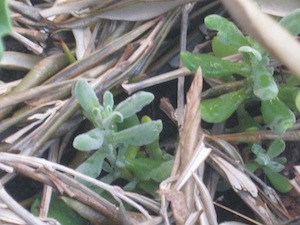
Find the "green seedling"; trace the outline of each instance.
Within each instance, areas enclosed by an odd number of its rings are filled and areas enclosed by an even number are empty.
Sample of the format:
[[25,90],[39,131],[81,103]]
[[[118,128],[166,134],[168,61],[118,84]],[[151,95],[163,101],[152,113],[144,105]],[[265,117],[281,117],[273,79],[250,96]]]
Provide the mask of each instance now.
[[[136,115],[142,108],[151,102],[154,98],[153,94],[146,92],[139,92],[126,99],[115,106],[113,96],[110,92],[105,92],[103,96],[103,104],[100,104],[94,91],[86,80],[79,80],[76,84],[73,91],[82,108],[84,114],[95,128],[77,136],[73,142],[73,146],[79,150],[91,152],[91,156],[78,167],[77,170],[94,178],[98,177],[103,169],[108,174],[100,179],[105,182],[110,183],[120,178],[128,181],[127,188],[131,190],[137,187],[142,187],[145,182],[152,183],[153,187],[157,188],[159,183],[170,175],[173,164],[173,158],[165,160],[158,143],[159,135],[162,129],[162,124],[161,120],[151,120],[148,116],[140,123]],[[146,154],[140,154],[142,145],[147,150]],[[142,189],[152,195],[156,190]]]
[[272,142],[267,150],[263,149],[259,144],[253,144],[251,150],[254,153],[255,157],[254,161],[246,165],[247,169],[254,173],[258,169],[262,169],[262,170],[268,178],[271,183],[276,190],[283,193],[289,192],[292,188],[292,187],[287,178],[281,175],[280,172],[284,169],[284,165],[286,162],[286,157],[277,157],[285,150],[285,142],[282,140],[276,140]]
[[[242,33],[233,23],[222,17],[217,15],[211,15],[205,18],[205,23],[209,29],[217,30],[217,35],[213,38],[212,47],[214,55],[206,54],[198,54],[186,52],[181,52],[181,57],[182,61],[187,68],[193,72],[196,72],[198,67],[201,66],[204,78],[217,78],[225,82],[229,80],[243,79],[244,83],[244,88],[226,93],[214,98],[208,99],[203,99],[201,105],[201,114],[204,121],[211,123],[217,123],[226,121],[241,105],[245,105],[251,103],[257,104],[261,100],[261,114],[266,125],[274,132],[279,135],[283,135],[287,129],[294,125],[296,120],[293,111],[298,110],[300,97],[298,88],[296,87],[292,90],[287,91],[282,85],[278,85],[274,78],[274,69],[269,66],[269,57],[262,47],[250,37],[246,37]],[[299,12],[295,11],[293,15],[282,20],[281,23],[286,25],[293,34],[300,30],[298,24],[292,23],[294,17],[299,16]],[[243,55],[243,62],[231,62],[220,57],[223,57],[239,53]],[[285,97],[285,93],[289,93],[290,98]],[[243,123],[240,117],[238,122]]]
[[0,60],[1,60],[4,50],[3,41],[3,37],[11,32],[11,22],[8,9],[7,0],[3,0],[1,1],[0,2]]

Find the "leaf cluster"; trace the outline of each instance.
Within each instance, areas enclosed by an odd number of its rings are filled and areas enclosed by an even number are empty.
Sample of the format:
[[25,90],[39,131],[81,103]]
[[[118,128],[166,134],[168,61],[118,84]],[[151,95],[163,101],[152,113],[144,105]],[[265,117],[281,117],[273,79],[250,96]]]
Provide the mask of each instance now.
[[[201,106],[202,119],[207,122],[212,123],[216,123],[225,121],[239,108],[244,107],[245,103],[254,102],[261,102],[261,113],[264,121],[269,128],[279,135],[283,135],[286,130],[296,123],[294,112],[299,110],[298,95],[300,90],[297,86],[290,90],[284,85],[279,85],[274,76],[274,68],[269,66],[270,59],[266,51],[256,42],[250,37],[245,37],[236,25],[225,18],[217,15],[210,15],[205,18],[205,23],[208,28],[219,31],[212,41],[212,48],[214,55],[206,54],[198,54],[187,52],[182,52],[181,57],[184,65],[194,73],[200,65],[202,67],[203,73],[206,78],[218,78],[225,82],[237,80],[236,75],[241,77],[244,83],[242,88],[221,95],[217,97],[203,100]],[[235,54],[242,54],[243,58],[243,62],[231,62],[223,58]],[[283,18],[284,24],[290,24],[288,18]]]
[[[120,178],[130,181],[126,188],[132,190],[137,186],[151,194],[155,193],[158,183],[169,176],[173,163],[172,157],[164,157],[158,143],[159,135],[162,129],[162,124],[161,120],[152,121],[149,117],[144,117],[141,124],[136,115],[142,108],[151,102],[154,98],[153,94],[141,91],[129,97],[115,106],[113,96],[111,92],[105,92],[103,96],[103,104],[100,104],[94,91],[86,80],[79,80],[76,84],[73,91],[83,110],[83,113],[93,125],[95,128],[77,136],[73,142],[73,146],[80,151],[94,151],[91,156],[78,167],[76,170],[95,178],[99,176],[102,170],[109,174],[101,179],[108,183],[110,183]],[[139,151],[141,146],[145,146],[146,152]]]
[[290,191],[292,187],[287,178],[283,176],[279,173],[284,169],[284,165],[286,162],[286,157],[277,157],[285,150],[285,141],[278,139],[271,143],[266,151],[262,146],[257,144],[253,144],[251,150],[254,153],[255,157],[254,161],[246,165],[247,168],[252,172],[253,172],[260,168],[264,172],[275,189],[283,193]]
[[[205,18],[205,24],[209,29],[218,31],[212,42],[213,55],[209,54],[199,54],[187,52],[181,52],[181,58],[185,66],[190,70],[195,73],[200,65],[206,79],[218,79],[223,82],[223,86],[229,85],[237,81],[244,83],[232,91],[228,87],[228,91],[216,97],[212,97],[207,99],[203,99],[200,107],[203,120],[209,123],[217,123],[227,121],[236,111],[238,119],[238,127],[239,131],[247,131],[263,129],[264,125],[268,126],[271,130],[280,136],[282,136],[288,128],[292,127],[296,122],[295,113],[299,113],[299,95],[300,91],[298,79],[292,78],[288,78],[285,83],[280,84],[274,75],[274,68],[270,66],[270,58],[268,54],[252,37],[248,37],[243,34],[236,25],[225,18],[217,15],[210,15]],[[252,151],[256,157],[254,161],[247,166],[253,172],[259,168],[261,168],[275,188],[281,192],[288,192],[291,188],[291,186],[286,178],[278,173],[284,168],[285,158],[276,158],[285,149],[285,143],[281,140],[276,140],[270,146],[266,152],[260,144],[253,144]],[[300,11],[297,10],[282,19],[279,23],[290,31],[292,35],[296,35],[300,32],[299,25],[294,23],[300,16]],[[263,120],[264,124],[259,124],[246,110],[246,105],[260,105],[260,113]],[[233,55],[242,55],[242,60],[238,61],[230,61],[225,58]]]

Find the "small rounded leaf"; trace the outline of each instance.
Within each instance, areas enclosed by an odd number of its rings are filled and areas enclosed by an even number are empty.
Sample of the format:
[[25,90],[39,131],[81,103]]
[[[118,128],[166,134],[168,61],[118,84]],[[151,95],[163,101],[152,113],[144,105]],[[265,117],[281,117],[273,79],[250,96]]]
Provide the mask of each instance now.
[[114,100],[113,95],[110,91],[106,91],[103,96],[103,105],[105,109],[108,105],[111,109],[112,108],[114,107]]
[[162,129],[162,121],[160,120],[155,120],[157,121],[153,121],[134,126],[115,133],[113,135],[113,139],[115,143],[120,143],[139,146],[146,145],[151,143],[156,139],[158,138],[160,133]]
[[74,87],[74,92],[75,96],[79,102],[84,111],[85,116],[90,120],[90,121],[95,122],[96,119],[94,114],[94,110],[101,107],[100,106],[100,105],[97,97],[93,89],[88,83],[86,80],[82,79],[81,79],[77,81]]
[[231,61],[221,59],[217,57],[207,54],[198,54],[187,52],[181,52],[181,58],[183,63],[191,72],[196,73],[197,70],[199,66],[201,66],[203,74],[206,77],[215,78],[219,78],[232,75],[233,74],[238,74],[246,76],[248,76],[250,72],[250,70],[247,64],[243,63],[229,62]]
[[274,188],[278,191],[282,193],[286,193],[290,191],[292,188],[292,187],[287,178],[280,174],[272,171],[270,168],[266,167],[262,170],[264,170],[264,172],[267,176]]
[[74,140],[73,142],[73,146],[77,149],[83,151],[87,151],[99,149],[102,145],[103,144],[105,131],[101,130],[96,128],[96,129],[91,130],[86,133],[78,135]]
[[244,89],[242,89],[237,91],[228,93],[215,98],[203,100],[200,107],[201,111],[201,115],[203,120],[210,123],[215,123],[222,122],[228,119],[236,110],[239,106],[246,98],[246,93]]
[[287,129],[291,127],[295,124],[296,120],[294,113],[282,102],[277,98],[274,99],[265,101],[262,101],[262,104],[261,109],[263,118],[265,122],[273,131],[279,135],[283,135]]
[[285,147],[285,143],[282,139],[278,139],[274,141],[273,141],[269,147],[267,151],[267,155],[271,158],[277,157],[278,156],[284,151]]
[[123,116],[124,120],[125,119],[129,117],[132,116],[138,112],[145,106],[152,102],[154,98],[154,96],[152,93],[148,92],[147,92],[142,91],[138,92],[129,97],[117,105],[114,111],[120,112]]

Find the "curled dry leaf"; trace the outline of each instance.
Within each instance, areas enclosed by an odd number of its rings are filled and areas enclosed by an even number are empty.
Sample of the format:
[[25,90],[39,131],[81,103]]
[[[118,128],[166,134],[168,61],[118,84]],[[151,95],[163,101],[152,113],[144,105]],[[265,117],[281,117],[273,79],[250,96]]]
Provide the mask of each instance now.
[[228,180],[232,186],[237,192],[242,191],[249,192],[253,197],[257,197],[258,195],[258,190],[256,186],[249,177],[235,167],[231,164],[222,158],[216,155],[212,154],[210,156],[211,158],[223,171],[225,173]]

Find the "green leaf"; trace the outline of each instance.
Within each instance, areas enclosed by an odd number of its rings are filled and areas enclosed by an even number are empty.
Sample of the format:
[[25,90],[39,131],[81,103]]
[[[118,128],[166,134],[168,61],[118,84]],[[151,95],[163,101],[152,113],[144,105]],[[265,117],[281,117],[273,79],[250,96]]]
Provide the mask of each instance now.
[[197,70],[199,66],[201,66],[203,74],[205,77],[216,78],[220,78],[226,76],[228,76],[234,74],[238,74],[246,76],[248,76],[250,72],[250,70],[247,64],[243,63],[239,63],[231,62],[227,60],[224,60],[214,56],[206,54],[198,54],[187,52],[181,52],[181,58],[183,63],[191,72],[196,73]]
[[270,100],[262,101],[262,105],[261,109],[263,118],[265,122],[271,129],[273,131],[280,136],[284,134],[287,129],[291,127],[295,124],[296,120],[295,116],[291,110],[287,108],[287,106],[277,98]]
[[[53,192],[51,199],[48,215],[49,218],[53,218],[63,225],[83,225],[87,223],[80,215],[73,210],[66,204],[55,194]],[[41,201],[41,194],[39,194],[31,206],[31,211],[35,216],[39,216],[39,213]]]
[[299,24],[300,16],[300,9],[295,9],[295,10],[291,12],[291,13],[284,17],[280,20],[279,24],[287,29],[291,34],[295,36],[299,34],[300,32],[300,22]]
[[238,127],[239,131],[243,132],[244,131],[251,131],[258,130],[261,128],[260,124],[256,121],[254,120],[253,116],[250,115],[245,109],[243,105],[241,105],[237,110],[238,121],[239,123]]
[[0,3],[0,61],[3,55],[4,50],[3,41],[3,37],[11,32],[12,27],[11,24],[7,2],[6,0],[1,0]]
[[288,108],[295,112],[300,112],[300,89],[299,87],[281,86],[279,89],[278,97],[281,101],[285,103]]
[[[118,129],[116,130],[120,131],[140,124],[140,122],[136,114],[132,115],[134,116],[129,117],[122,122],[117,124]],[[128,145],[128,147],[126,153],[126,158],[135,158],[140,148],[139,146],[132,145]]]
[[98,125],[97,116],[102,112],[99,112],[100,107],[101,108],[98,99],[93,89],[88,83],[85,79],[81,79],[76,82],[73,92],[74,91],[75,96],[79,102],[84,111],[85,116],[96,126]]
[[245,46],[250,45],[248,41],[244,35],[242,33],[236,26],[236,25],[225,18],[217,15],[211,15],[206,17],[204,21],[208,28],[219,31],[216,37],[213,38],[212,46],[214,54],[219,57],[222,57],[238,53],[238,49],[242,46]]
[[124,119],[122,114],[120,112],[114,111],[112,112],[108,115],[107,116],[107,117],[102,120],[102,125],[104,129],[108,128],[112,129],[116,122],[117,123],[122,123]]
[[157,168],[161,165],[162,161],[149,159],[147,158],[136,158],[132,159],[126,159],[125,162],[126,168],[137,178],[141,180],[150,180],[151,176],[153,170]]
[[278,93],[278,87],[274,80],[273,74],[274,73],[268,70],[264,65],[256,60],[252,60],[252,71],[253,87],[253,91],[256,96],[262,100],[270,100],[276,98]]
[[249,163],[245,165],[248,170],[253,173],[259,168],[260,168],[260,165],[256,162],[255,161],[250,163]]
[[113,142],[116,143],[120,143],[139,146],[149,144],[159,137],[159,135],[162,129],[162,121],[160,120],[155,120],[157,121],[153,121],[146,123],[134,126],[118,132],[113,133]]
[[264,166],[270,165],[269,164],[271,160],[270,157],[266,154],[265,150],[260,146],[262,145],[257,144],[253,144],[251,148],[251,150],[256,156],[255,163],[256,161],[259,165]]
[[148,181],[141,180],[143,181],[139,181],[137,187],[138,185],[138,188],[146,192],[147,193],[152,195],[155,199],[159,199],[160,197],[157,192],[157,191],[159,188],[159,184],[156,182],[152,180],[146,180]]
[[97,178],[100,174],[102,169],[103,162],[105,158],[106,156],[107,158],[107,154],[105,151],[99,150],[94,153],[86,160],[79,166],[76,169],[76,171],[86,175],[93,178]]
[[83,134],[78,135],[74,140],[73,143],[74,148],[75,148],[82,151],[86,151],[95,150],[99,149],[102,145],[104,141],[104,139],[105,131],[98,129],[100,128],[95,128]]
[[111,92],[107,91],[106,91],[103,96],[103,104],[104,108],[109,107],[112,109],[114,106],[114,101],[113,94]]
[[254,48],[249,46],[243,46],[239,48],[238,51],[240,52],[249,53],[247,54],[251,53],[257,61],[261,61],[262,60],[262,56],[260,52]]
[[154,98],[154,96],[153,94],[148,92],[141,91],[134,94],[123,101],[116,106],[115,111],[119,112],[122,114],[124,119],[125,119],[132,116],[138,112],[145,106],[152,102]]
[[161,182],[169,177],[171,174],[172,169],[174,164],[174,160],[169,160],[171,161],[162,162],[159,167],[154,168],[151,173],[150,176],[151,179],[157,182]]
[[[146,145],[145,148],[145,150],[149,156],[150,159],[159,160],[163,159],[162,158],[162,151],[160,147],[159,141],[159,137],[152,142],[151,143]],[[142,124],[143,123],[151,122],[153,120],[148,116],[143,116],[141,120]]]
[[240,89],[240,90],[228,93],[215,98],[204,100],[202,102],[200,107],[201,111],[201,115],[203,120],[210,123],[215,123],[222,122],[228,119],[235,111],[239,106],[246,98],[246,93],[245,89]]
[[282,139],[278,139],[274,141],[273,141],[269,147],[267,151],[267,155],[271,158],[277,157],[278,156],[284,151],[285,147],[285,143]]
[[265,167],[263,168],[264,172],[270,181],[274,188],[278,191],[282,193],[286,193],[290,191],[292,188],[292,187],[287,178],[278,173],[274,172],[269,168],[267,167]]

